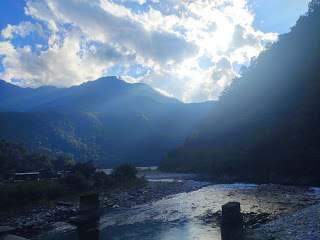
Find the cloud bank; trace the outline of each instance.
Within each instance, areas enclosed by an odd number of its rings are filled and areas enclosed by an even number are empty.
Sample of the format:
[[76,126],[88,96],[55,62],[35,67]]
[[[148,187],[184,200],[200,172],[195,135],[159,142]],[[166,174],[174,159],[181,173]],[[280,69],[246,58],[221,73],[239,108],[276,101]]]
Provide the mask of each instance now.
[[[264,33],[253,28],[254,14],[250,11],[247,0],[214,0],[210,1],[194,0],[165,0],[161,1],[133,0],[66,0],[26,0],[25,14],[32,19],[15,26],[9,24],[1,31],[0,46],[0,59],[4,69],[0,74],[0,78],[10,82],[20,78],[17,84],[24,86],[35,87],[43,85],[52,85],[63,87],[75,85],[107,75],[121,75],[127,82],[141,82],[148,83],[155,89],[186,102],[195,102],[218,99],[220,93],[232,80],[237,75],[234,66],[248,63],[252,57],[257,56],[263,48],[262,42],[277,40],[277,33]],[[29,39],[23,44],[16,44],[17,39]]]

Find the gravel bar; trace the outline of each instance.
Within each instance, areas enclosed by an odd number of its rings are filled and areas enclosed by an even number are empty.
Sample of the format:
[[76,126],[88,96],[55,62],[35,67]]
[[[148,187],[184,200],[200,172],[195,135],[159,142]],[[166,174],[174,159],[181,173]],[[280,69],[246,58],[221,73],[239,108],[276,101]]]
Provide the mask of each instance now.
[[320,204],[318,204],[298,211],[289,215],[272,221],[264,225],[259,228],[252,230],[247,234],[246,240],[320,240]]

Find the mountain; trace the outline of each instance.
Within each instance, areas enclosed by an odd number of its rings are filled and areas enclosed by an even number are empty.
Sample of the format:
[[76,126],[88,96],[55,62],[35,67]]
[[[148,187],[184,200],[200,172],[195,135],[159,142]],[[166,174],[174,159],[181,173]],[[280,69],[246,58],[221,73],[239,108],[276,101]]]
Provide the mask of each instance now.
[[184,144],[175,150],[170,151],[163,159],[160,166],[163,170],[176,171],[187,171],[209,172],[213,174],[237,178],[242,181],[266,181],[278,179],[310,178],[308,183],[320,184],[319,174],[320,170],[320,48],[320,0],[313,0],[309,5],[309,10],[305,15],[301,16],[289,33],[279,36],[279,40],[272,44],[268,44],[263,52],[257,58],[252,60],[249,68],[243,72],[242,77],[234,79],[231,85],[225,90],[213,109],[203,121],[199,124],[198,133],[187,138]]
[[60,89],[55,87],[49,86],[41,87],[36,89],[28,88],[22,88],[18,86],[8,83],[0,79],[0,112],[15,111],[21,112],[28,111],[42,103],[50,102],[64,91],[64,89]]
[[125,162],[129,162],[135,165],[157,165],[160,159],[169,149],[179,146],[187,135],[195,131],[196,123],[208,113],[212,107],[212,102],[185,104],[173,98],[167,97],[156,91],[148,85],[140,83],[132,84],[127,83],[117,77],[107,77],[68,88],[59,88],[47,86],[34,89],[30,88],[22,88],[0,80],[0,138],[4,138],[18,142],[23,142],[31,152],[41,151],[53,155],[61,153],[72,153],[78,161],[94,160],[96,164],[107,167],[113,167]]
[[164,96],[146,84],[141,83],[129,84],[116,77],[105,77],[97,80],[84,83],[78,86],[74,86],[69,88],[58,88],[51,86],[45,86],[34,89],[30,88],[22,88],[0,80],[0,99],[1,103],[0,108],[0,112],[17,111],[15,112],[40,111],[105,111],[117,108],[114,103],[124,106],[126,104],[133,105],[139,108],[144,108],[136,104],[145,101],[147,105],[149,102],[170,103],[179,103],[178,100]]

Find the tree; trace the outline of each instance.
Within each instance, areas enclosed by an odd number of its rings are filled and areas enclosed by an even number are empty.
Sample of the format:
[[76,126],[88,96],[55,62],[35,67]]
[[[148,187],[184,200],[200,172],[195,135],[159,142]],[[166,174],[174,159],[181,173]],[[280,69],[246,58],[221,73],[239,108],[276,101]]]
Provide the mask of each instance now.
[[267,46],[257,58],[253,58],[249,67],[242,76],[234,79],[231,85],[223,91],[219,100],[210,114],[198,126],[198,138],[191,142],[187,140],[183,146],[167,154],[160,165],[161,169],[178,170],[185,168],[189,172],[199,168],[191,163],[196,161],[204,172],[208,169],[212,172],[233,175],[239,175],[243,178],[252,175],[266,179],[272,173],[280,175],[296,177],[313,177],[319,180],[320,164],[319,160],[320,152],[320,71],[319,67],[320,53],[320,0],[313,0],[309,5],[308,13],[300,17],[295,26],[287,33],[280,36],[278,41]]
[[53,164],[55,169],[58,170],[62,170],[69,167],[73,167],[75,164],[74,158],[72,154],[68,153],[69,154],[60,154],[54,158],[53,159]]
[[77,162],[75,166],[72,168],[72,172],[74,173],[78,173],[77,172],[83,175],[86,179],[90,179],[95,171],[96,171],[96,167],[94,165],[92,160],[89,161],[84,163]]
[[114,169],[113,168],[112,174],[111,172],[113,178],[120,181],[134,179],[136,178],[137,170],[135,167],[130,164],[126,163],[125,163]]

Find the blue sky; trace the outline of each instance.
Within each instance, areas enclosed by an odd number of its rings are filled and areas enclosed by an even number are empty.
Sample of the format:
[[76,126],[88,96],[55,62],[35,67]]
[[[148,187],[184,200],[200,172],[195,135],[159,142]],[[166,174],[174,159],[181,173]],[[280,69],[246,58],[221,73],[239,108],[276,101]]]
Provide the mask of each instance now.
[[44,85],[52,85],[60,87],[67,87],[108,75],[118,75],[128,82],[143,82],[149,84],[162,93],[185,102],[198,102],[218,99],[220,93],[236,76],[241,65],[248,65],[251,58],[258,55],[263,49],[263,45],[277,40],[278,35],[289,31],[301,14],[307,13],[309,0],[213,0],[209,1],[195,0],[38,0],[0,0],[0,78],[24,87],[38,87]]

